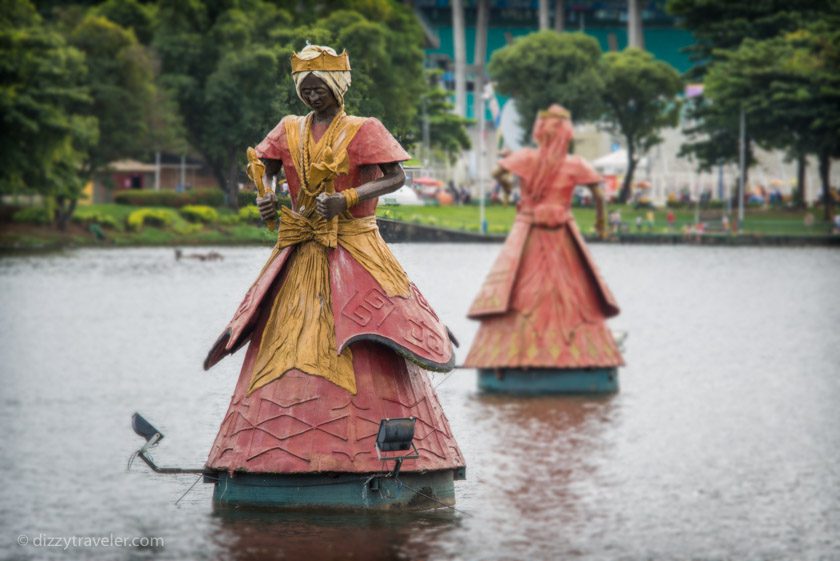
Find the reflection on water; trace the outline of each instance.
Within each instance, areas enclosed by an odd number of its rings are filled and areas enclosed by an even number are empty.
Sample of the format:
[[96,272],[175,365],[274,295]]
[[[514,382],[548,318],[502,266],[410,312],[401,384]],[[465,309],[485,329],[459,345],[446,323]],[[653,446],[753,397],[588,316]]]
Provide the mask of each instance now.
[[[491,485],[495,485],[501,492],[510,508],[519,513],[535,512],[541,518],[550,517],[556,523],[568,524],[579,517],[574,485],[577,480],[590,478],[598,468],[598,457],[604,452],[603,429],[611,420],[614,410],[608,397],[590,401],[585,398],[522,398],[512,399],[499,396],[476,397],[476,409],[480,411],[476,420],[483,428],[478,429],[489,436],[484,445],[505,453],[492,462]],[[534,493],[540,494],[540,501],[534,501]],[[509,478],[508,474],[517,474],[521,476]],[[527,471],[522,472],[522,465],[527,465]]]
[[[838,360],[840,311],[836,297],[840,252],[818,249],[780,249],[595,246],[592,251],[623,309],[611,326],[630,332],[619,394],[606,398],[510,398],[478,395],[473,370],[432,377],[467,462],[467,481],[456,483],[457,512],[359,515],[212,511],[212,486],[199,484],[176,506],[195,478],[154,475],[138,464],[127,474],[124,462],[142,441],[129,430],[130,415],[137,409],[167,436],[153,454],[160,465],[201,467],[229,402],[242,359],[242,352],[203,373],[201,361],[268,255],[265,248],[222,248],[223,262],[175,261],[170,249],[92,250],[0,259],[0,357],[0,446],[5,484],[0,509],[0,559],[197,559],[201,560],[346,559],[828,560],[840,559],[840,445]],[[500,246],[410,244],[393,246],[396,254],[423,293],[463,343],[457,354],[463,360],[478,325],[465,318],[466,310]],[[17,545],[18,536],[162,536],[164,548],[39,548]]]
[[223,558],[233,561],[262,561],[268,559],[348,558],[374,561],[396,559],[429,559],[441,554],[437,543],[441,534],[457,531],[459,519],[449,511],[414,514],[376,513],[349,514],[345,513],[309,513],[301,512],[283,513],[219,511],[213,522],[217,531],[213,533],[213,540],[223,552]]

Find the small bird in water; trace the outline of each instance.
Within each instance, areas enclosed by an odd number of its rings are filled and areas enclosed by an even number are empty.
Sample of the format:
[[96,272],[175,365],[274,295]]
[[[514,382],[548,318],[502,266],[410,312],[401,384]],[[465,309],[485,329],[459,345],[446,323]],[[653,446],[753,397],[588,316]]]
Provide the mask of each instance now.
[[182,250],[176,247],[175,252],[175,257],[176,261],[183,259],[194,259],[202,261],[210,261],[223,260],[223,255],[215,251],[210,251],[209,253],[203,254],[195,253],[197,254],[184,254]]

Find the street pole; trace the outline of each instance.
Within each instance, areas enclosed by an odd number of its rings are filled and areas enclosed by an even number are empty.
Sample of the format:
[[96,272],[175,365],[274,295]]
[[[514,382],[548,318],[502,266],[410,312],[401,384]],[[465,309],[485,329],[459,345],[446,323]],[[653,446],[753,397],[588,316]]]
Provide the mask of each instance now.
[[486,123],[485,116],[485,106],[484,91],[476,92],[477,111],[476,115],[478,119],[479,148],[478,161],[478,172],[480,207],[480,222],[482,234],[487,234],[488,224],[487,224],[485,204],[485,174],[484,174],[486,154],[485,137],[485,127]]
[[185,154],[181,154],[180,177],[180,191],[186,191],[186,158]]
[[161,153],[158,149],[155,153],[155,163],[154,186],[154,190],[160,190],[161,170]]
[[428,172],[429,163],[431,158],[430,137],[430,124],[427,109],[427,100],[424,98],[422,105],[422,132],[423,154],[423,163],[424,173]]
[[485,134],[485,109],[486,105],[485,94],[485,64],[487,45],[487,33],[489,18],[490,0],[477,0],[476,32],[473,64],[475,75],[473,95],[475,115],[478,120],[478,135],[477,176],[479,184],[480,210],[480,227],[483,234],[487,234],[487,225],[485,203],[485,161],[486,157]]
[[743,231],[744,223],[744,200],[746,173],[746,125],[744,108],[742,107],[740,113],[739,153],[739,162],[740,170],[738,188],[738,229],[739,233]]

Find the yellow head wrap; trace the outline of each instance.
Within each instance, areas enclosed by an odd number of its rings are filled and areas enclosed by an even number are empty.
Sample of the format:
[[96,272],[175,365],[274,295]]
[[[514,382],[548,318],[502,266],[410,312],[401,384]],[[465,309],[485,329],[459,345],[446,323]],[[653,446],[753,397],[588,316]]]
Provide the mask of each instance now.
[[[344,95],[351,84],[351,75],[350,71],[329,71],[313,70],[311,71],[293,72],[292,76],[295,83],[297,95],[302,101],[306,102],[301,96],[300,89],[303,81],[308,75],[312,74],[321,79],[330,90],[340,107],[344,108]],[[295,54],[299,59],[306,60],[311,60],[321,56],[323,51],[333,56],[338,56],[335,50],[329,47],[314,45],[307,45],[303,50]]]

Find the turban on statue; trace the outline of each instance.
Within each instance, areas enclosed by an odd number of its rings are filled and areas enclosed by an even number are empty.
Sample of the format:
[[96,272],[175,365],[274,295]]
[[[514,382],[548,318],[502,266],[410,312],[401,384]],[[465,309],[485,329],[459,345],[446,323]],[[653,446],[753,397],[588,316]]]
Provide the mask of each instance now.
[[[306,103],[302,96],[300,91],[301,85],[305,78],[311,74],[322,80],[329,89],[335,98],[339,106],[343,108],[344,104],[344,95],[351,84],[351,74],[349,70],[341,71],[309,70],[311,71],[292,72],[292,76],[295,83],[296,91],[299,98]],[[314,45],[307,45],[304,49],[295,55],[298,59],[305,60],[312,60],[319,57],[325,52],[334,57],[338,56],[335,50],[329,47]]]

